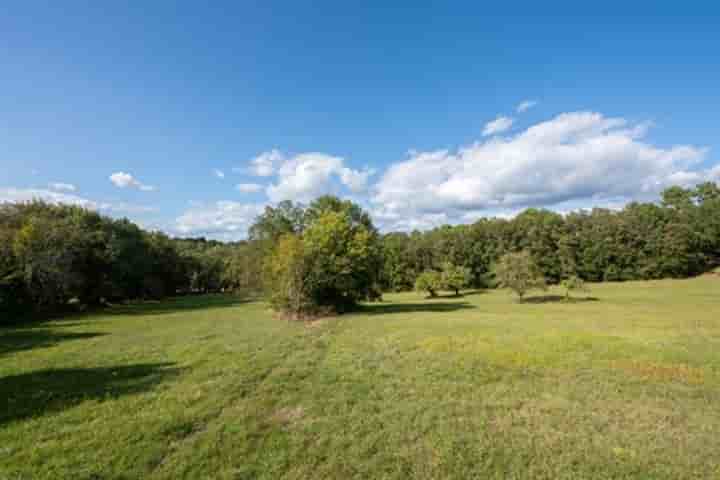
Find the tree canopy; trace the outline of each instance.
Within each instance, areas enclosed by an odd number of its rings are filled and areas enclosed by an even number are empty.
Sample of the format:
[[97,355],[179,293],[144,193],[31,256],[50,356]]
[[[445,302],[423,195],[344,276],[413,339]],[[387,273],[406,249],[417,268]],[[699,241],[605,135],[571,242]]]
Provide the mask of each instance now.
[[[720,186],[708,181],[693,188],[671,187],[664,191],[658,203],[630,203],[620,210],[592,209],[562,215],[547,210],[530,208],[511,219],[483,218],[472,224],[440,227],[423,231],[379,233],[367,212],[355,203],[326,195],[305,206],[288,201],[267,207],[250,228],[248,241],[225,243],[204,238],[186,239],[171,238],[160,232],[147,232],[126,219],[113,219],[80,207],[33,202],[0,204],[0,319],[21,318],[7,313],[50,313],[67,309],[70,304],[91,306],[136,299],[211,292],[266,292],[279,309],[322,310],[345,311],[361,300],[377,298],[381,291],[399,291],[420,288],[431,295],[444,288],[456,292],[465,287],[493,287],[498,279],[498,267],[506,255],[523,251],[523,261],[532,261],[533,272],[551,284],[574,278],[584,282],[615,281],[690,277],[720,267]],[[300,275],[302,302],[288,303],[277,296],[294,285],[292,275]]]

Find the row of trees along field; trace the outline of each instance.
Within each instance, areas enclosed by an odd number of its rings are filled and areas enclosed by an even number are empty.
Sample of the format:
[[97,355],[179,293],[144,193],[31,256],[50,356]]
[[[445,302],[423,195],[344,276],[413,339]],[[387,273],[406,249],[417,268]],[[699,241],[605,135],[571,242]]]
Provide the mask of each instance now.
[[350,309],[359,301],[379,298],[382,291],[403,291],[419,286],[433,296],[437,290],[495,286],[500,257],[524,251],[545,281],[555,283],[574,278],[590,281],[614,281],[694,276],[720,265],[720,189],[716,183],[705,183],[691,189],[672,187],[662,192],[661,203],[632,203],[620,210],[596,209],[563,215],[542,209],[528,209],[512,219],[487,218],[470,225],[445,226],[424,232],[379,234],[368,215],[356,204],[330,196],[321,197],[306,207],[287,201],[266,208],[250,229],[248,241],[224,243],[202,239],[173,239],[161,233],[145,231],[127,220],[115,220],[79,207],[32,202],[0,205],[0,318],[15,319],[19,314],[32,312],[42,314],[109,303],[195,293],[265,291],[273,306],[295,316]]

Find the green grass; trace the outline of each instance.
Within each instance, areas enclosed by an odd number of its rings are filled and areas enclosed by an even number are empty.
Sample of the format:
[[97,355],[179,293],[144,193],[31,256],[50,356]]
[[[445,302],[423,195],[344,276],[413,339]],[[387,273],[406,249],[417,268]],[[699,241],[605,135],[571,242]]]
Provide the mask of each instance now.
[[504,291],[478,292],[459,298],[422,299],[418,294],[387,295],[384,303],[367,305],[358,313],[307,325],[275,319],[264,304],[217,297],[200,297],[120,308],[24,328],[0,330],[0,478],[16,479],[389,478],[546,478],[550,479],[607,478],[720,478],[720,279],[707,276],[691,280],[592,285],[594,301],[562,302],[551,296],[521,305]]

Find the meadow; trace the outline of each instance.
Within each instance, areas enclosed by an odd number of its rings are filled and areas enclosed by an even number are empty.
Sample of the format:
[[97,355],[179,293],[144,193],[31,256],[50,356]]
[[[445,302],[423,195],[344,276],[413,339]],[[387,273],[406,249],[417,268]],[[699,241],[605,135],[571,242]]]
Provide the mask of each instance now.
[[645,479],[720,478],[720,277],[705,276],[692,279],[593,284],[589,299],[562,301],[560,290],[552,290],[521,304],[503,290],[476,291],[429,300],[416,293],[386,294],[383,302],[364,304],[358,312],[308,323],[290,322],[274,316],[265,303],[220,296],[199,296],[122,306],[44,323],[0,329],[0,479],[128,479],[475,478],[640,478]]

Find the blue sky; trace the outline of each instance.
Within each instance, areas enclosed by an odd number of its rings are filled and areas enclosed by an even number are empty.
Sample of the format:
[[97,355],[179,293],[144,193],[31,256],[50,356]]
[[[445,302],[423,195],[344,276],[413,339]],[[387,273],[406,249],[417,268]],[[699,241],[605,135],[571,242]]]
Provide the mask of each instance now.
[[254,216],[267,204],[286,198],[305,202],[322,193],[336,193],[365,205],[383,230],[426,228],[442,223],[468,222],[485,215],[512,215],[526,206],[543,206],[561,211],[596,205],[615,207],[633,199],[652,200],[663,186],[720,179],[720,130],[717,118],[720,107],[720,7],[712,3],[626,2],[485,5],[481,2],[369,2],[226,2],[117,2],[22,2],[4,2],[0,17],[0,200],[22,200],[35,197],[81,204],[177,235],[204,235],[226,239],[242,238]]

